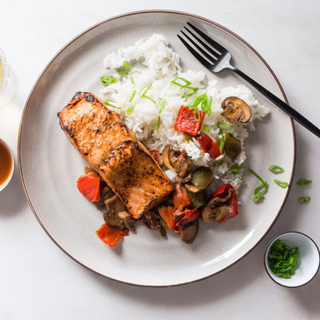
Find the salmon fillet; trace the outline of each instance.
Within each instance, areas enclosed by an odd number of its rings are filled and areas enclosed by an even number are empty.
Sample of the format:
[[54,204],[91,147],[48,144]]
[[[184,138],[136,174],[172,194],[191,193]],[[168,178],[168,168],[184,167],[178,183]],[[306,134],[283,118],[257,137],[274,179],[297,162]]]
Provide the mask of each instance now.
[[131,130],[123,123],[117,113],[108,109],[101,100],[91,93],[83,92],[77,92],[68,104],[58,115],[61,128],[67,135],[70,141],[92,168],[98,172],[102,178],[113,190],[119,197],[125,205],[131,214],[133,218],[137,219],[144,213],[159,203],[173,191],[174,187],[168,178],[157,163],[142,144],[136,140],[135,136]]

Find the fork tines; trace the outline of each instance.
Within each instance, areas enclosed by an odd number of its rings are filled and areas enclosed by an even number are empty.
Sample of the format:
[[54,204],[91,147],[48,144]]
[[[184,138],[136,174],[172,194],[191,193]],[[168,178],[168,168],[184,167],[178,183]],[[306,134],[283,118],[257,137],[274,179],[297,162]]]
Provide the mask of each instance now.
[[[202,39],[189,29],[186,27],[184,27],[188,32],[195,40],[194,40],[183,31],[181,30],[182,33],[185,37],[194,47],[192,47],[185,39],[178,35],[179,38],[188,49],[205,67],[209,68],[215,64],[215,63],[227,50],[211,38],[206,34],[190,23],[188,21],[187,23],[196,33],[202,37]],[[195,46],[197,50],[194,49]],[[205,41],[201,40],[204,39]]]

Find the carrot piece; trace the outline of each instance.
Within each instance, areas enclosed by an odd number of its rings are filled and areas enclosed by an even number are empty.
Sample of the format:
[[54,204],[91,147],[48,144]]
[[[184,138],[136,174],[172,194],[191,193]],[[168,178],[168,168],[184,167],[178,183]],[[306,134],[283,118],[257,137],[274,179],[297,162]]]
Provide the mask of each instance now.
[[128,230],[123,230],[118,227],[116,227],[110,226],[105,223],[96,231],[97,236],[105,243],[110,247],[113,248],[124,236],[128,236],[129,234]]
[[162,206],[163,207],[159,207],[159,209],[158,209],[160,217],[167,223],[169,229],[173,230],[177,222],[173,219],[173,214],[176,210],[175,208]]
[[78,179],[77,184],[78,189],[86,198],[92,202],[99,201],[100,199],[100,177],[97,176],[89,173],[84,175],[83,175]]
[[174,129],[177,131],[183,132],[189,134],[193,136],[197,136],[202,124],[205,114],[205,112],[199,110],[196,115],[197,119],[198,118],[200,113],[200,122],[195,121],[195,109],[191,110],[185,106],[181,106],[177,117],[176,122]]

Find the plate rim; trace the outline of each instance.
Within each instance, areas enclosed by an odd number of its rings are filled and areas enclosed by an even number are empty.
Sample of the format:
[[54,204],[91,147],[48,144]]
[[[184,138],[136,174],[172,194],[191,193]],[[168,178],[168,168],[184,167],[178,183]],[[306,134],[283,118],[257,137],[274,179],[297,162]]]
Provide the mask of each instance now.
[[265,60],[250,44],[237,34],[220,24],[216,22],[198,15],[182,11],[159,9],[150,9],[144,10],[132,11],[114,16],[99,22],[86,29],[78,34],[69,41],[56,53],[42,70],[31,89],[31,90],[25,103],[19,126],[17,149],[19,173],[23,189],[29,205],[39,224],[50,238],[60,249],[77,263],[94,273],[111,280],[129,285],[140,287],[157,288],[175,287],[197,282],[204,280],[220,273],[228,269],[244,258],[246,256],[261,242],[272,228],[279,217],[287,201],[291,188],[296,166],[296,133],[294,123],[292,118],[290,118],[293,136],[293,164],[291,172],[291,178],[281,206],[275,218],[266,231],[254,245],[252,248],[228,266],[218,271],[195,280],[188,281],[175,284],[163,285],[153,285],[133,283],[127,281],[116,279],[101,273],[89,267],[70,254],[69,252],[60,245],[45,227],[33,206],[26,187],[23,174],[21,156],[21,142],[22,128],[27,110],[30,105],[30,101],[33,94],[44,74],[59,55],[65,50],[74,42],[85,34],[105,23],[122,18],[142,14],[152,14],[159,13],[181,15],[185,16],[187,18],[193,18],[201,20],[221,29],[236,38],[244,44],[255,54],[268,70],[279,88],[285,102],[288,103],[286,95],[277,77],[269,65]]

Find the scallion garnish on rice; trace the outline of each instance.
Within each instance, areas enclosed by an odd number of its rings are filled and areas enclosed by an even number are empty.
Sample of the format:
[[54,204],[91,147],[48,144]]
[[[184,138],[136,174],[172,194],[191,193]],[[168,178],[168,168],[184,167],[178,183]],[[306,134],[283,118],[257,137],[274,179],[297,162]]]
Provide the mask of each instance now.
[[127,108],[125,112],[127,114],[131,113],[134,109],[134,106],[130,106],[132,107]]
[[[196,93],[200,89],[197,87],[192,87],[188,86],[192,83],[190,81],[182,77],[178,77],[171,81],[171,83],[180,87],[180,89],[184,89],[183,88],[192,90],[194,92],[182,96],[182,98],[186,98],[190,97]],[[181,84],[181,82],[184,82],[184,84]]]
[[141,99],[144,98],[146,98],[150,100],[154,103],[155,103],[157,102],[148,96],[146,94],[150,88],[151,88],[152,84],[148,85],[150,86],[146,85],[146,86],[141,89],[143,90],[141,90],[139,95]]
[[210,129],[209,128],[205,123],[203,127],[204,131],[206,131],[208,134],[210,131]]
[[217,125],[218,128],[224,131],[229,133],[232,129],[232,127],[224,123],[220,122],[218,122]]
[[166,102],[166,98],[164,99],[163,99],[159,97],[158,100],[159,106],[160,104],[159,114],[162,112],[165,106]]
[[118,109],[121,109],[121,107],[117,107],[109,102],[117,103],[117,101],[111,100],[107,100],[103,102],[105,103],[104,104],[111,107]]
[[118,80],[118,78],[111,76],[103,76],[101,77],[100,78],[100,79],[102,83],[104,86],[108,86],[109,85],[117,82]]
[[231,169],[231,173],[235,175],[238,174],[243,167],[243,165],[237,165],[239,166],[235,166]]
[[161,120],[160,116],[158,117],[157,126],[156,133],[160,132],[159,131],[160,124]]
[[126,61],[123,62],[123,66],[129,73],[131,70],[130,64]]
[[212,165],[212,167],[216,167],[222,165],[225,161],[224,157],[223,159],[219,160],[220,161],[215,161]]
[[132,75],[131,74],[130,79],[132,84],[135,85],[135,82]]
[[220,154],[222,154],[223,150],[226,140],[226,135],[222,135],[220,143]]
[[124,75],[128,74],[128,71],[124,70],[118,70],[116,71],[118,75]]
[[131,103],[135,96],[136,92],[136,90],[134,90],[131,95],[129,99],[128,100],[129,103]]

